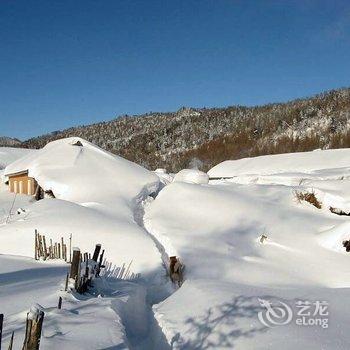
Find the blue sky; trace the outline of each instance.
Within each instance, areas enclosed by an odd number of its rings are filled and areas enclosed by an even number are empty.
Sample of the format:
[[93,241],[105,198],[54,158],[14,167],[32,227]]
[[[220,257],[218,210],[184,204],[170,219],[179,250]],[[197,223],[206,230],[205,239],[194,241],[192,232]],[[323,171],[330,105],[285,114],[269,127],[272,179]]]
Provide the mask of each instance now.
[[310,0],[290,1],[246,0],[242,1],[226,0],[197,1],[187,0],[132,1],[110,0],[59,1],[53,0],[0,0],[0,134],[24,139],[63,128],[111,119],[122,114],[137,114],[152,111],[173,111],[182,106],[202,107],[236,105],[255,105],[307,96],[326,90],[350,85],[350,1],[334,1]]

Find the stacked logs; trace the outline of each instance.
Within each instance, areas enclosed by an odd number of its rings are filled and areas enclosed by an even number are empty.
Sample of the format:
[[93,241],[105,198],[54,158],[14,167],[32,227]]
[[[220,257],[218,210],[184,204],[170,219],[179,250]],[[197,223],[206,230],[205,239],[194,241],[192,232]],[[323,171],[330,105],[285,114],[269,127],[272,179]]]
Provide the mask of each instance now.
[[[39,260],[41,257],[43,260],[52,259],[61,259],[67,262],[68,260],[67,249],[67,245],[64,240],[62,236],[60,242],[53,242],[51,238],[49,241],[49,246],[45,236],[46,235],[40,235],[36,229],[35,231],[35,260]],[[69,242],[70,240],[69,247],[69,260],[71,255],[70,251],[71,243],[72,236],[70,235]]]

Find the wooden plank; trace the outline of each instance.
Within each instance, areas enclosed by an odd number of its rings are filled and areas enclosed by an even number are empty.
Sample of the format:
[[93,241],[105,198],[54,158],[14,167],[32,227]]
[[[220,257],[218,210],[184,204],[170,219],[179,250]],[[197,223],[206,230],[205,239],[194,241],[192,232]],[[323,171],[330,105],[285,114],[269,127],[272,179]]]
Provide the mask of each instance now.
[[27,315],[26,326],[25,338],[22,350],[39,350],[40,345],[40,341],[44,316],[44,312],[39,305],[32,306],[30,311]]
[[101,244],[96,244],[92,260],[96,262],[97,262],[98,258],[101,248]]
[[78,275],[80,268],[80,249],[78,248],[73,248],[73,257],[71,265],[70,275],[70,279],[71,278],[75,279]]

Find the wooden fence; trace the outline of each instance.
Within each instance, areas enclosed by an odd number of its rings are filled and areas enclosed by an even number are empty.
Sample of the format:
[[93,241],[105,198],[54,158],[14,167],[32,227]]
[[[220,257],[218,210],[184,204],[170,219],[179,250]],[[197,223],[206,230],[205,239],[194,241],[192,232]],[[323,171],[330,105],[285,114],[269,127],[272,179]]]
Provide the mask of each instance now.
[[39,260],[42,258],[43,260],[52,259],[61,259],[67,262],[71,262],[71,253],[72,235],[69,236],[69,246],[67,249],[67,245],[62,236],[60,242],[53,242],[52,239],[46,239],[46,235],[42,235],[35,229],[35,260]]

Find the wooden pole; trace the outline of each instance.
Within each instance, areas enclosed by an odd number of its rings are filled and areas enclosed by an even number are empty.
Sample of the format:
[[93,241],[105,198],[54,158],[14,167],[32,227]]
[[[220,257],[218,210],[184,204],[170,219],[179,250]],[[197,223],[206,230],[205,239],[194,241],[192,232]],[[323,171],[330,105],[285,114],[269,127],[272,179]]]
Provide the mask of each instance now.
[[53,248],[52,239],[50,239],[50,249],[51,255],[50,253],[50,258],[53,259]]
[[47,249],[45,235],[43,235],[43,242],[44,256],[44,260],[46,260],[48,255],[47,254]]
[[92,260],[96,262],[97,262],[99,253],[100,253],[101,248],[101,244],[96,244]]
[[65,284],[65,291],[69,290],[68,289],[69,275],[69,273],[67,272]]
[[35,260],[38,260],[38,251],[37,236],[37,231],[35,228]]
[[71,247],[72,239],[72,234],[70,234],[69,243],[69,261],[71,264],[72,260],[72,245]]
[[42,307],[38,304],[32,306],[27,316],[25,338],[22,350],[39,350],[40,345],[40,341],[41,335],[44,316],[44,312]]
[[42,241],[42,237],[38,232],[38,240],[39,244],[38,242],[39,248],[39,253],[40,257],[43,257],[44,256],[43,251]]
[[89,275],[89,264],[88,255],[87,253],[83,254],[86,256],[86,261],[85,270],[85,274],[84,276],[86,280],[88,279]]
[[2,338],[3,327],[3,323],[4,315],[2,314],[0,314],[0,350],[1,350]]
[[61,238],[61,247],[62,253],[61,256],[63,260],[64,258],[64,240],[62,236]]
[[100,256],[99,262],[96,270],[96,275],[94,276],[98,277],[100,274],[101,266],[102,268],[103,258],[105,250],[102,250],[102,252]]
[[75,279],[78,274],[78,272],[80,269],[80,249],[78,248],[73,248],[73,257],[71,265],[70,275],[70,279],[71,278]]
[[14,335],[14,331],[13,330],[11,337],[9,345],[8,350],[12,350],[13,346]]
[[58,305],[58,309],[61,309],[62,307],[62,297],[59,297]]

